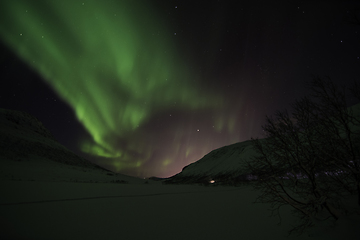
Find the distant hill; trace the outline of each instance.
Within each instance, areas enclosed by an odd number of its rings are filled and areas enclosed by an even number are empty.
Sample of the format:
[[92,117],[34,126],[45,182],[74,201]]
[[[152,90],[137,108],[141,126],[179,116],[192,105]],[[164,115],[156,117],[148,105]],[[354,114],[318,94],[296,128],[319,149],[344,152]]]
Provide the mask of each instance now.
[[[194,183],[211,184],[210,181],[214,181],[213,183],[235,184],[240,181],[248,180],[251,176],[244,170],[245,162],[250,161],[252,157],[254,157],[256,153],[249,140],[247,141],[241,142],[219,148],[212,151],[199,160],[184,167],[181,172],[167,179],[163,180],[166,183],[183,183],[188,184]],[[360,103],[350,107],[355,117],[360,117]],[[360,131],[357,126],[351,126],[353,130]]]
[[142,180],[120,174],[116,174],[80,157],[55,140],[53,136],[36,117],[24,112],[4,109],[0,109],[0,180],[14,180],[55,181],[64,181],[107,182],[111,181],[116,182],[124,182]]
[[184,167],[180,173],[165,180],[166,183],[198,183],[209,184],[211,180],[216,181],[213,183],[218,183],[222,182],[227,184],[245,180],[247,179],[249,173],[245,172],[243,164],[253,156],[255,155],[255,151],[252,146],[250,139],[249,141],[241,142],[219,148],[212,151],[199,160]]

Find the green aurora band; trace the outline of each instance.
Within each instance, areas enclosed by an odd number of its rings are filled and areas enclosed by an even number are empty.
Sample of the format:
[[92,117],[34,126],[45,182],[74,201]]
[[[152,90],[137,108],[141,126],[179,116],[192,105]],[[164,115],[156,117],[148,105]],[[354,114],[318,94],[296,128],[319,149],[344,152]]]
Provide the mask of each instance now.
[[[42,76],[44,81],[52,87],[62,99],[72,107],[78,119],[93,138],[81,141],[81,149],[86,153],[107,158],[117,171],[142,166],[151,156],[152,150],[140,136],[139,129],[150,120],[152,116],[173,108],[195,111],[206,109],[220,108],[223,102],[221,97],[201,91],[188,67],[181,60],[181,56],[171,42],[172,33],[159,23],[144,2],[132,1],[87,1],[67,0],[57,1],[39,0],[35,1],[21,0],[1,1],[0,6],[1,19],[0,32],[2,41]],[[225,127],[224,119],[219,118],[213,123],[218,131]],[[161,160],[163,166],[169,165],[172,161],[169,156]],[[119,144],[119,139],[126,140],[126,144]],[[137,152],[139,156],[135,156],[129,152]],[[186,150],[186,156],[192,150]]]

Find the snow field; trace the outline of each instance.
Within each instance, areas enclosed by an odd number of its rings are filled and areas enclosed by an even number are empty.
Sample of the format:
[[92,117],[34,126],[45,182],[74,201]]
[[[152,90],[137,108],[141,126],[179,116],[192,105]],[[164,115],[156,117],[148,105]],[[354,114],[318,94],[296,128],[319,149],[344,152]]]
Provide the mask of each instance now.
[[[269,217],[268,204],[254,204],[257,194],[250,186],[236,187],[209,187],[180,185],[142,184],[81,183],[48,182],[3,181],[0,184],[2,192],[0,199],[0,222],[2,229],[0,235],[1,239],[156,239],[278,239],[340,239],[341,232],[333,230],[326,225],[321,228],[307,232],[300,236],[288,236],[287,232],[298,219],[290,215],[289,208],[285,207],[281,211],[283,220],[281,226],[277,225],[279,219],[275,217]],[[337,228],[346,232],[346,223]]]

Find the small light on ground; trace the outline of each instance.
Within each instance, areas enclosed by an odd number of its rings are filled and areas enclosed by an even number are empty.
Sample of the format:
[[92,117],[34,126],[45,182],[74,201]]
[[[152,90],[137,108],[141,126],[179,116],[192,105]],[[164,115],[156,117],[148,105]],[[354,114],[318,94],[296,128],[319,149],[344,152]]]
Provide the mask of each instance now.
[[215,183],[215,180],[210,180],[210,183]]

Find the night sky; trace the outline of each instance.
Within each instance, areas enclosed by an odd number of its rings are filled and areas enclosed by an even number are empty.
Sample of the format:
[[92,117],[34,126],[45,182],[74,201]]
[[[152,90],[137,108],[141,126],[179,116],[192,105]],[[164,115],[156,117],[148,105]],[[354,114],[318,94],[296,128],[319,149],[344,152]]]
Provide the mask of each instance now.
[[266,116],[289,107],[293,101],[307,94],[304,83],[311,80],[313,76],[328,76],[336,83],[349,85],[360,78],[360,26],[348,22],[360,6],[356,1],[321,2],[313,1],[179,1],[169,0],[135,1],[85,0],[2,0],[0,4],[1,73],[0,92],[0,107],[28,112],[36,116],[53,134],[58,141],[76,153],[110,170],[139,177],[167,177],[180,172],[183,167],[199,159],[215,148],[262,136],[262,126]]

